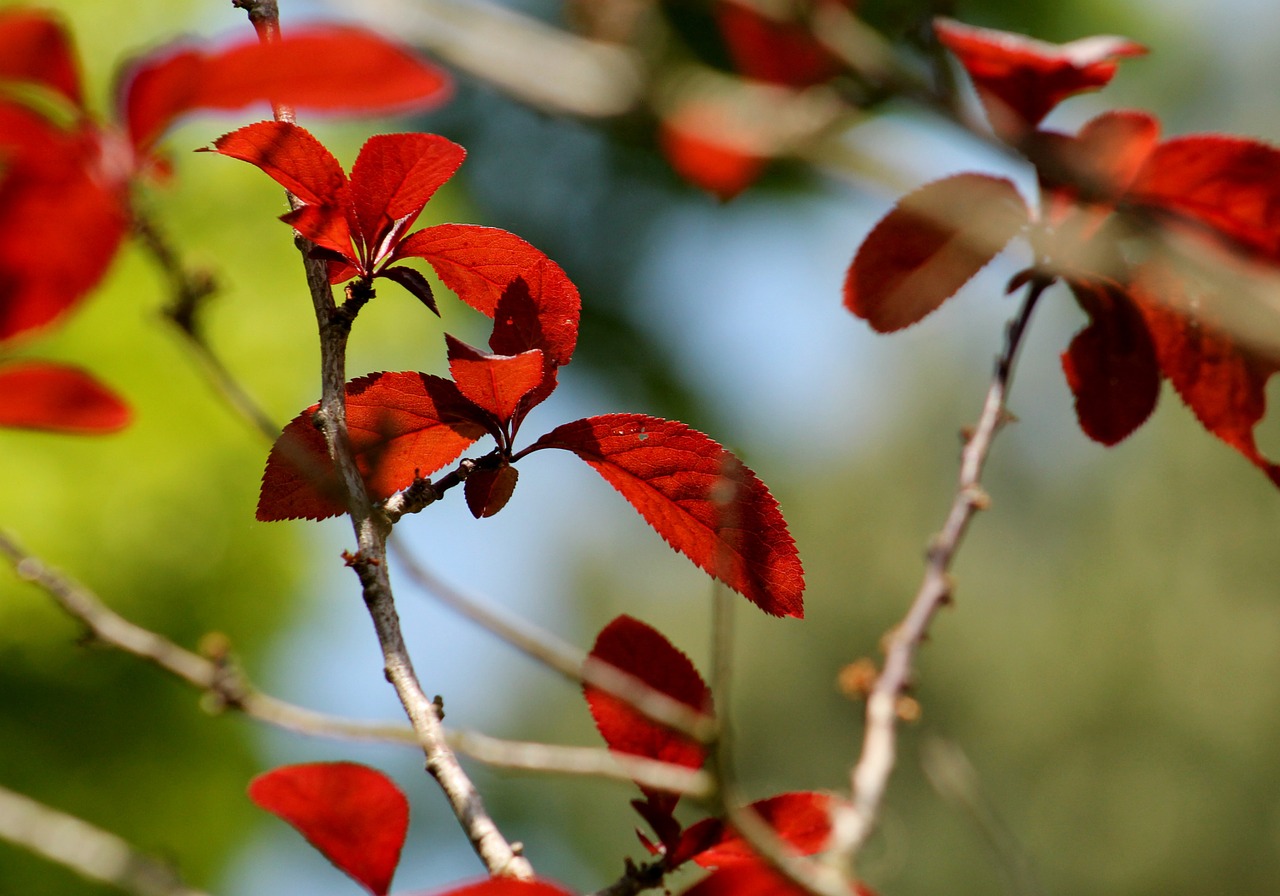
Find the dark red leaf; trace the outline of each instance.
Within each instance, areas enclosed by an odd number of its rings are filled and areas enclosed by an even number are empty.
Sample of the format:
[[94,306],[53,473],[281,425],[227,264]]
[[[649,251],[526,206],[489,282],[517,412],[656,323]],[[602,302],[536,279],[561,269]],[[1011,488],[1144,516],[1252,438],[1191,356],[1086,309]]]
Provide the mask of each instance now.
[[505,464],[493,469],[480,469],[471,473],[465,481],[464,490],[466,502],[473,516],[478,519],[490,517],[499,512],[508,502],[517,483],[518,471],[510,465]]
[[1007,179],[965,173],[930,183],[907,195],[872,230],[859,249],[846,275],[843,304],[879,332],[890,332],[915,323],[940,306],[1005,247],[1009,240],[1028,223],[1029,213],[1015,186]]
[[778,18],[765,14],[757,5],[729,0],[717,0],[715,11],[717,24],[728,48],[736,69],[747,77],[786,86],[801,88],[823,83],[842,71],[843,65],[814,35],[813,27],[807,22]]
[[[346,392],[348,427],[351,446],[371,497],[379,501],[410,485],[419,476],[428,476],[459,456],[463,450],[486,433],[484,425],[475,419],[476,409],[458,391],[453,382],[423,373],[401,372],[368,375],[348,383]],[[346,507],[322,437],[312,422],[318,405],[306,410],[288,424],[272,448],[264,474],[257,512],[260,521],[301,518],[320,519],[344,513]]]
[[0,81],[11,80],[37,84],[56,92],[76,107],[84,108],[77,60],[70,36],[61,22],[45,11],[18,7],[0,12]]
[[492,414],[503,426],[512,419],[521,401],[543,381],[544,356],[540,350],[534,348],[512,356],[484,353],[446,333],[450,371],[461,393],[476,405]]
[[0,426],[82,434],[115,432],[127,425],[132,417],[129,407],[113,392],[89,374],[76,368],[47,362],[21,361],[0,365]]
[[258,102],[273,101],[322,112],[371,115],[422,110],[440,104],[448,94],[447,76],[406,49],[366,30],[333,25],[294,29],[279,43],[244,42],[206,53],[193,49],[166,49],[135,62],[124,81],[122,120],[126,121],[134,146],[145,151],[179,116],[201,109],[233,110]]
[[[792,882],[762,862],[747,862],[717,869],[686,890],[682,896],[807,896],[808,890]],[[849,884],[849,896],[875,896],[872,890],[857,882]]]
[[335,866],[358,882],[374,896],[384,896],[388,892],[408,828],[409,804],[397,786],[379,771],[355,763],[337,762],[285,766],[259,776],[252,781],[247,792],[255,803],[292,825]]
[[389,279],[399,284],[417,298],[421,303],[438,316],[439,312],[429,280],[417,270],[406,266],[393,266],[382,269],[377,276]]
[[[836,801],[831,795],[813,792],[797,792],[779,795],[752,803],[748,808],[757,813],[798,855],[812,855],[825,847],[831,832],[831,812]],[[736,832],[726,828],[722,832],[717,842],[693,857],[698,864],[707,867],[722,867],[749,862],[759,862],[758,856]]]
[[1075,408],[1081,428],[1089,437],[1105,445],[1113,445],[1124,439],[1148,418],[1156,406],[1160,391],[1161,377],[1154,346],[1141,313],[1116,285],[1098,281],[1073,281],[1071,286],[1081,306],[1090,317],[1090,324],[1078,333],[1061,359],[1067,381],[1075,397]]
[[796,548],[777,503],[764,484],[731,454],[707,436],[677,422],[636,414],[613,414],[576,421],[561,426],[539,439],[532,449],[561,448],[574,452],[611,483],[667,542],[702,568],[772,615],[801,617],[803,613],[803,571]]
[[1145,47],[1126,39],[1110,36],[1090,37],[1060,45],[1042,42],[1017,34],[971,26],[949,19],[936,19],[934,28],[939,41],[955,54],[972,79],[996,135],[1016,143],[1063,100],[1077,93],[1098,89],[1109,82],[1117,70],[1116,60],[1146,53]]
[[392,253],[399,238],[407,232],[435,191],[453,175],[466,156],[463,148],[441,136],[420,133],[378,135],[369,139],[360,151],[351,172],[351,196],[354,219],[352,230],[360,234],[365,247],[365,258],[371,269]]
[[436,896],[575,896],[572,892],[544,880],[522,880],[506,877],[492,877],[479,882],[441,892]]
[[505,354],[517,354],[527,348],[541,348],[558,367],[568,364],[576,344],[580,309],[578,290],[560,268],[543,253],[519,237],[500,229],[463,224],[443,224],[419,230],[401,242],[395,253],[394,258],[419,257],[429,262],[442,282],[458,295],[461,300],[490,317],[494,316],[502,296],[518,277],[525,281],[538,312],[542,344],[525,346],[514,351],[492,346],[495,351]]
[[[703,713],[712,713],[711,694],[691,661],[655,629],[629,616],[622,615],[616,618],[601,631],[590,653],[590,658],[613,666],[637,678],[651,688]],[[648,758],[694,769],[702,767],[708,747],[649,719],[635,710],[627,701],[586,684],[584,693],[597,727],[610,749],[622,753]],[[642,790],[655,811],[669,815],[678,801],[678,795],[659,792],[642,786]]]

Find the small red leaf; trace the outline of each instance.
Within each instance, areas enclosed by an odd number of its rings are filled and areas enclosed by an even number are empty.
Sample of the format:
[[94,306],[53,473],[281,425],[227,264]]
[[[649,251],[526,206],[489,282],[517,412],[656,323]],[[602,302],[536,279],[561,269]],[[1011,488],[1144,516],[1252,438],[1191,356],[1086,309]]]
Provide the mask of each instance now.
[[421,303],[438,316],[439,312],[429,280],[417,270],[406,266],[394,266],[381,269],[377,276],[389,279],[399,284],[417,298]]
[[450,371],[461,393],[479,407],[492,414],[503,426],[514,416],[522,399],[543,381],[544,357],[540,350],[533,349],[511,356],[484,353],[446,333]]
[[513,282],[521,277],[526,283],[541,320],[542,344],[530,345],[511,351],[494,346],[494,350],[506,354],[517,354],[527,348],[541,348],[557,366],[568,364],[576,344],[581,301],[577,289],[561,269],[543,253],[519,237],[500,229],[462,224],[442,224],[418,231],[401,242],[395,253],[394,258],[419,257],[428,261],[444,284],[457,294],[461,300],[490,317],[494,317],[500,300]]
[[[305,129],[289,122],[261,121],[230,132],[214,141],[213,150],[221,154],[248,162],[261,170],[304,203],[315,206],[335,205],[349,182],[340,163],[318,139]],[[349,254],[352,250],[348,243],[345,251]]]
[[70,36],[61,22],[43,10],[14,8],[0,12],[0,81],[11,80],[35,83],[56,92],[78,108],[84,107],[77,61]]
[[674,171],[687,181],[726,201],[733,198],[759,179],[765,168],[768,156],[759,145],[763,142],[758,139],[752,140],[749,134],[740,134],[732,127],[731,118],[709,104],[687,103],[662,120],[659,135],[662,151]]
[[374,896],[386,896],[408,831],[409,805],[401,790],[381,772],[356,763],[338,762],[285,766],[259,776],[252,781],[247,792],[255,803],[292,825],[335,866],[358,882]]
[[89,374],[76,368],[45,362],[24,361],[0,365],[0,426],[80,434],[109,433],[125,427],[131,420],[131,410],[117,395]]
[[471,884],[441,892],[436,896],[575,896],[572,892],[544,880],[522,880],[506,877],[493,877]]
[[1110,81],[1118,67],[1115,60],[1145,54],[1145,48],[1129,40],[1112,36],[1089,37],[1061,45],[1046,43],[1017,34],[971,26],[949,19],[936,19],[934,28],[939,41],[955,54],[972,79],[996,135],[1016,143],[1063,100],[1075,94],[1100,88]]
[[[624,615],[616,618],[600,632],[590,653],[590,658],[613,666],[635,677],[650,687],[700,712],[710,714],[712,710],[711,694],[691,661],[658,631],[634,618]],[[597,727],[611,750],[696,769],[701,767],[707,755],[706,746],[649,719],[624,700],[587,684],[584,693]],[[655,811],[669,815],[678,801],[678,795],[664,793],[641,786],[642,790]]]
[[351,174],[351,194],[355,223],[352,229],[360,234],[365,247],[365,258],[371,268],[390,255],[400,237],[406,233],[436,190],[450,178],[461,164],[465,156],[464,148],[441,136],[420,133],[378,135],[369,139],[359,152]]
[[[475,419],[476,411],[451,382],[428,374],[401,372],[368,375],[348,383],[346,392],[348,430],[351,446],[371,497],[379,501],[406,487],[419,477],[429,475],[459,456],[464,449],[485,434],[486,428]],[[342,493],[320,432],[313,423],[316,404],[291,421],[274,444],[266,464],[256,517],[263,521],[300,518],[321,519],[345,512]]]
[[707,436],[680,423],[637,414],[613,414],[576,421],[561,426],[539,439],[531,449],[562,448],[576,453],[617,489],[670,545],[771,615],[802,617],[803,613],[803,571],[796,548],[777,504],[765,485],[730,453]]
[[493,469],[480,469],[471,473],[465,481],[464,492],[468,507],[474,517],[480,519],[493,516],[506,506],[517,484],[518,472],[515,467],[505,464]]
[[[831,832],[831,813],[836,800],[831,795],[813,792],[797,792],[783,794],[752,803],[748,808],[758,814],[798,855],[812,855],[825,847]],[[698,864],[707,867],[726,867],[732,865],[760,861],[759,857],[737,833],[725,828],[716,843],[693,857]]]
[[276,43],[244,42],[206,53],[191,49],[167,49],[136,62],[124,80],[122,120],[126,121],[135,147],[145,150],[180,116],[201,109],[234,110],[256,102],[273,101],[322,112],[373,115],[429,109],[446,99],[448,88],[447,75],[405,49],[367,30],[349,27],[319,26],[296,29]]
[[[808,890],[786,878],[762,862],[746,862],[715,870],[684,892],[683,896],[807,896]],[[855,881],[848,886],[849,896],[875,896],[872,890]]]
[[1028,223],[1029,213],[1015,186],[1006,179],[965,173],[930,183],[907,195],[872,230],[858,250],[844,283],[844,305],[880,332],[890,332],[915,323],[937,308],[983,267]]
[[1070,285],[1081,306],[1090,316],[1090,324],[1078,333],[1061,359],[1067,381],[1075,397],[1075,408],[1081,428],[1092,439],[1108,446],[1118,443],[1141,425],[1152,413],[1159,397],[1161,378],[1154,346],[1141,313],[1118,287],[1109,283],[1075,280]]

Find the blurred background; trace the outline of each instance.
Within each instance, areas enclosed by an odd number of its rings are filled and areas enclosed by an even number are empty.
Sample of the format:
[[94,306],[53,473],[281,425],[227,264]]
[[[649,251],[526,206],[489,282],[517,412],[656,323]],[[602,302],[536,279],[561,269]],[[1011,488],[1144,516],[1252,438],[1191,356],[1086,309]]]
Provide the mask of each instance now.
[[[583,339],[556,395],[528,419],[524,439],[585,414],[630,410],[678,418],[733,448],[772,488],[794,532],[808,571],[807,619],[778,621],[740,601],[735,689],[739,773],[750,796],[846,786],[861,734],[861,708],[835,685],[841,667],[878,650],[919,586],[924,547],[952,499],[962,428],[976,419],[1012,304],[1002,285],[1023,259],[1013,249],[924,323],[881,338],[841,308],[840,284],[858,242],[903,190],[959,169],[1001,172],[1033,191],[1029,172],[939,116],[836,76],[837,97],[865,103],[833,115],[825,87],[803,93],[821,139],[771,134],[787,148],[730,202],[687,182],[664,155],[682,88],[734,63],[708,3],[522,0],[501,17],[487,4],[438,0],[344,3],[281,3],[286,22],[319,15],[371,20],[456,65],[456,99],[425,120],[308,123],[348,166],[367,134],[396,129],[435,130],[467,146],[470,158],[422,218],[505,226],[547,251],[582,289]],[[1057,358],[1084,319],[1066,293],[1054,291],[1035,319],[1010,401],[1019,422],[1000,435],[986,479],[994,507],[978,518],[958,559],[956,606],[937,619],[919,662],[920,721],[907,729],[882,824],[859,870],[879,892],[1181,894],[1271,891],[1280,875],[1280,499],[1259,471],[1204,432],[1171,392],[1137,434],[1108,451],[1079,433]],[[166,283],[137,251],[125,252],[83,312],[25,349],[96,369],[137,406],[137,424],[120,435],[86,440],[0,430],[0,525],[128,616],[190,647],[209,631],[227,635],[252,679],[271,694],[317,709],[370,720],[400,717],[354,579],[338,558],[351,536],[341,522],[257,524],[252,515],[267,445],[218,399],[161,316]],[[0,783],[113,830],[221,896],[354,894],[357,887],[243,795],[252,774],[281,763],[347,757],[382,767],[411,795],[414,819],[395,891],[422,892],[483,873],[413,751],[303,739],[202,710],[198,694],[134,659],[95,647],[37,591],[0,571]],[[621,611],[654,624],[706,669],[711,587],[582,463],[541,453],[522,464],[518,494],[499,517],[477,522],[453,499],[401,524],[401,541],[436,573],[584,646]],[[1280,140],[1274,47],[1280,8],[1254,0],[1105,2],[866,0],[857,12],[907,58],[921,60],[922,23],[937,12],[1054,41],[1114,32],[1149,46],[1102,94],[1071,99],[1052,121],[1067,129],[1107,107],[1151,109],[1171,134],[1214,130]],[[195,264],[214,269],[223,288],[208,315],[210,339],[245,386],[282,423],[317,397],[315,326],[275,185],[250,166],[191,152],[248,117],[194,120],[170,135],[176,178],[142,198]],[[444,696],[449,726],[553,743],[598,744],[580,693],[400,581],[398,598],[425,689]],[[641,853],[629,785],[514,774],[467,763],[505,834],[524,843],[537,871],[584,891],[605,886]],[[188,1],[137,7],[66,0],[55,3],[81,46],[90,96],[107,110],[116,62],[179,35],[222,36],[247,29],[230,4]],[[443,324],[388,287],[357,323],[349,372],[443,368],[443,329],[480,345],[486,322],[457,301],[442,302]],[[637,55],[659,88],[635,88],[624,69],[576,68],[562,45],[531,70],[510,35],[533,41],[532,21],[636,38]],[[109,892],[0,843],[0,894],[79,896]],[[1280,454],[1280,429],[1262,431],[1262,448]]]

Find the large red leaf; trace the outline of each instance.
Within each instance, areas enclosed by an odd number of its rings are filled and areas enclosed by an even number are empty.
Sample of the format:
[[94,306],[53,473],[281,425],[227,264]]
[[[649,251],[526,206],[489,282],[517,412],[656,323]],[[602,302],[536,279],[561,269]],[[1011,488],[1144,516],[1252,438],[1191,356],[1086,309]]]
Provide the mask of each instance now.
[[1009,240],[1029,222],[1029,212],[1016,188],[1009,180],[967,172],[930,183],[907,195],[872,230],[859,249],[847,273],[844,286],[844,305],[879,332],[890,332],[915,323],[940,306],[1005,247]]
[[[814,854],[825,847],[831,832],[831,812],[836,800],[832,795],[814,792],[793,792],[779,795],[752,803],[747,808],[753,811],[787,844],[798,854],[806,855]],[[700,865],[707,867],[722,867],[760,860],[757,855],[740,835],[731,829],[724,828],[716,843],[692,858]]]
[[538,440],[530,449],[561,448],[575,452],[623,495],[670,545],[693,560],[697,565],[775,616],[803,616],[803,570],[796,548],[775,499],[755,474],[715,441],[681,423],[637,414],[615,414],[585,419],[562,425]]
[[471,884],[441,892],[436,896],[574,896],[573,892],[544,880],[522,880],[506,877],[493,877]]
[[461,393],[468,399],[495,417],[500,425],[505,425],[514,416],[521,401],[544,380],[544,354],[536,348],[511,356],[484,353],[446,333],[450,371]]
[[[351,446],[371,497],[379,501],[412,484],[416,477],[429,475],[459,456],[463,450],[486,433],[484,425],[475,418],[476,410],[448,380],[422,373],[402,372],[369,375],[350,382],[346,390],[348,432]],[[346,512],[342,494],[322,437],[312,421],[318,405],[305,410],[286,426],[269,454],[256,515],[262,521],[300,518],[321,519]]]
[[955,54],[972,79],[995,132],[1006,139],[1018,141],[1064,99],[1080,92],[1098,89],[1109,82],[1117,70],[1116,60],[1146,53],[1145,47],[1126,39],[1110,36],[1089,37],[1061,45],[1047,43],[1016,34],[966,25],[950,19],[936,19],[935,28],[939,41]]
[[60,21],[45,11],[18,7],[0,12],[0,81],[13,80],[38,84],[55,92],[77,107],[84,108],[77,60],[70,36]]
[[[288,122],[260,121],[223,135],[214,141],[213,151],[253,164],[294,195],[302,202],[311,205],[337,205],[349,181],[340,163],[319,140],[304,128]],[[351,252],[349,243],[345,251]]]
[[[638,678],[651,688],[703,713],[712,713],[711,694],[691,661],[658,631],[634,618],[624,615],[616,618],[600,632],[590,653],[591,658],[611,665]],[[647,758],[695,769],[700,768],[706,759],[707,747],[642,715],[629,702],[587,684],[584,693],[597,727],[610,748],[618,752]],[[642,790],[657,812],[669,814],[678,802],[678,795],[661,793],[642,786]]]
[[369,139],[360,151],[351,172],[351,195],[355,224],[352,229],[360,234],[366,248],[366,259],[372,267],[394,248],[394,239],[406,233],[436,190],[452,176],[465,158],[465,149],[445,138],[434,134],[411,133],[378,135]]
[[1149,417],[1158,402],[1161,378],[1154,346],[1142,314],[1115,284],[1077,280],[1070,285],[1079,303],[1090,317],[1090,323],[1076,335],[1061,359],[1067,381],[1075,397],[1075,408],[1081,428],[1089,437],[1105,445],[1113,445],[1124,439]]
[[107,433],[121,429],[129,423],[132,415],[128,406],[113,392],[89,374],[76,368],[45,362],[25,361],[8,363],[0,367],[0,426],[72,433]]
[[401,790],[380,771],[350,762],[287,765],[259,776],[252,781],[247,792],[253,801],[295,827],[326,858],[376,896],[387,894],[408,829],[409,805]]
[[471,307],[493,318],[505,292],[518,277],[524,280],[537,309],[542,333],[540,345],[527,345],[514,351],[492,345],[496,352],[515,355],[526,348],[541,348],[556,366],[568,364],[576,345],[581,301],[577,289],[561,269],[543,253],[519,237],[501,229],[463,224],[443,224],[424,229],[407,237],[396,250],[394,258],[419,257],[429,262],[443,283]]
[[134,63],[121,91],[124,108],[120,118],[126,122],[135,147],[148,148],[179,116],[201,109],[235,110],[256,102],[275,101],[315,111],[371,115],[423,110],[444,101],[448,91],[448,76],[406,49],[368,31],[352,27],[318,26],[295,29],[277,44],[239,43],[217,51],[203,52],[194,49],[164,50]]

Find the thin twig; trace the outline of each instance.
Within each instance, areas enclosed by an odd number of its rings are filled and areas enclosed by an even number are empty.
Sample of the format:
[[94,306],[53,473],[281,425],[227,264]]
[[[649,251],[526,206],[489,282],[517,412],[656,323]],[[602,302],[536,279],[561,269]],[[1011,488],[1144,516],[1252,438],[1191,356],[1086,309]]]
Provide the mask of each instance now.
[[186,886],[170,866],[141,852],[119,837],[78,818],[47,806],[0,786],[0,838],[61,865],[90,880],[107,884],[141,896],[207,896],[202,891]]
[[1030,281],[1022,307],[1007,327],[1005,346],[996,361],[995,372],[978,422],[963,448],[957,492],[942,531],[928,549],[925,574],[919,590],[906,616],[890,635],[884,667],[868,697],[863,745],[852,775],[853,805],[836,813],[831,851],[850,866],[876,825],[886,786],[896,761],[896,741],[899,700],[909,686],[916,653],[936,613],[951,600],[952,586],[949,570],[974,513],[987,507],[990,500],[981,485],[981,476],[994,438],[1006,419],[1006,401],[1017,354],[1037,300],[1052,280],[1037,278]]

